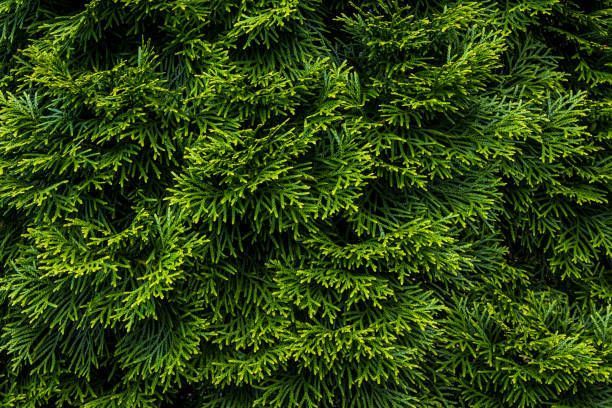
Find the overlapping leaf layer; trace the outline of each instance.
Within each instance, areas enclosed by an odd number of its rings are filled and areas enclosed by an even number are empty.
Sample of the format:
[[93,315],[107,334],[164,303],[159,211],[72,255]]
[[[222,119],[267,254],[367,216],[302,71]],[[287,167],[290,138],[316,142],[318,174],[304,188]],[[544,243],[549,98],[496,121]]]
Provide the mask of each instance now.
[[612,215],[609,202],[612,183],[610,1],[528,0],[487,1],[175,0],[0,0],[0,319],[0,403],[1,407],[185,408],[298,407],[612,407]]

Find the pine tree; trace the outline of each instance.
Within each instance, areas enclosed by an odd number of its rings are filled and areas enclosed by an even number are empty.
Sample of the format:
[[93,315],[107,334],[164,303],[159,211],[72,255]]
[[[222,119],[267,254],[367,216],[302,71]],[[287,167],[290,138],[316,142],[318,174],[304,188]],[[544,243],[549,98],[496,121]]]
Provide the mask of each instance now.
[[335,0],[92,0],[86,1],[0,0],[0,321],[0,407],[191,407],[195,408],[286,407],[612,407],[612,173],[610,125],[611,1],[543,0],[471,1]]

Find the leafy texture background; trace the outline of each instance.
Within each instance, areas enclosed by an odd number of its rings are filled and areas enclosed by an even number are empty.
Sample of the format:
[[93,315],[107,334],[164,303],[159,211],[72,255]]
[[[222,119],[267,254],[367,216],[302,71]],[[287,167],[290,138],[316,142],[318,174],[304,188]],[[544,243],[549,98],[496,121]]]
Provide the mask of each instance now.
[[606,407],[612,406],[612,250],[610,101],[610,1],[528,0],[482,1],[175,0],[0,0],[0,321],[0,402],[2,407],[194,407]]

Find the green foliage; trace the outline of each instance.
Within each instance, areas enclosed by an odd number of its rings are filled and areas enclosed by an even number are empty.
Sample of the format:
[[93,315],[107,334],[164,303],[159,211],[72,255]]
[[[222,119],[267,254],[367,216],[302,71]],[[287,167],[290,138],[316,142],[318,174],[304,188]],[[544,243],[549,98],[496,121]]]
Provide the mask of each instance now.
[[332,1],[322,0],[92,0],[88,1],[0,0],[0,407],[191,407],[195,408],[288,407],[386,408],[391,407],[612,407],[612,192],[610,1],[534,0],[481,1],[401,0]]

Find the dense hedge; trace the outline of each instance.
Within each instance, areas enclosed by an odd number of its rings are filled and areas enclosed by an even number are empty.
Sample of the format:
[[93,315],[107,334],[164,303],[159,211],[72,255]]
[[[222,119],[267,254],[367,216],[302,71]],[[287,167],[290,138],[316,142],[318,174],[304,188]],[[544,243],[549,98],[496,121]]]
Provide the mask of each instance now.
[[609,202],[612,183],[610,1],[530,0],[477,1],[207,0],[0,0],[0,321],[0,407],[226,407],[612,407],[612,213]]

